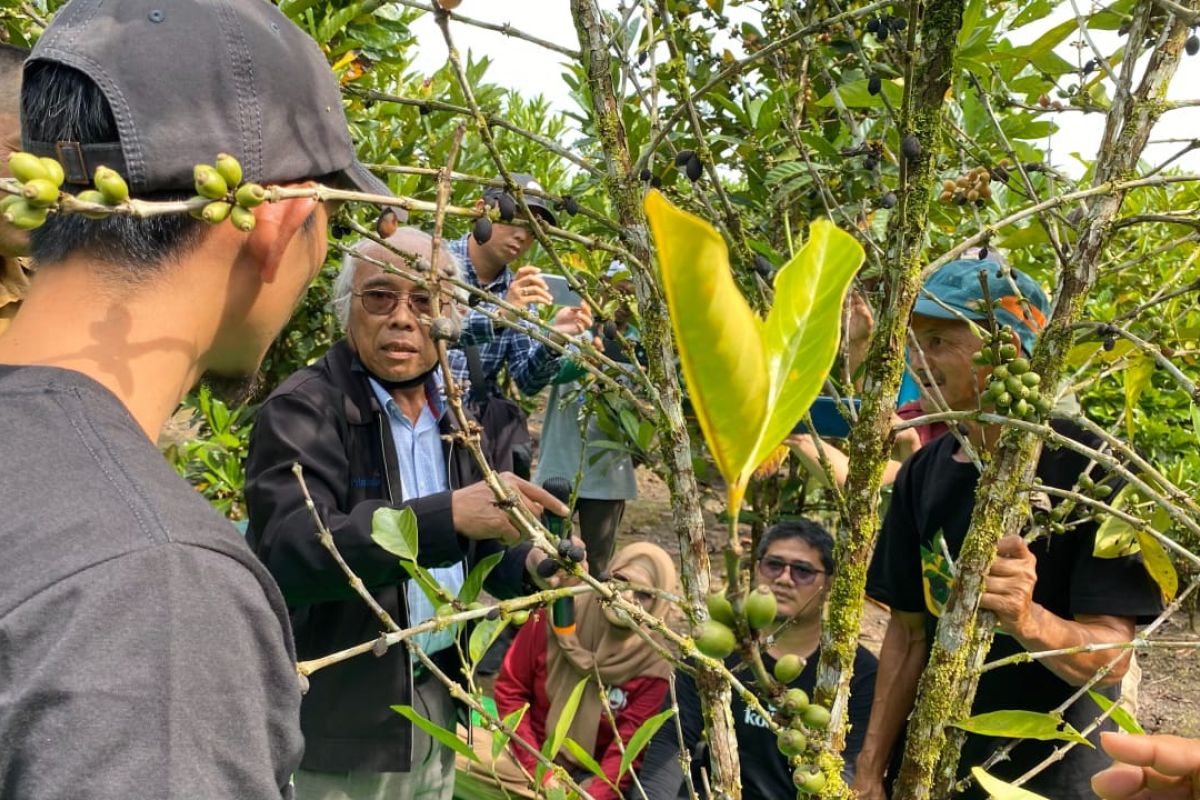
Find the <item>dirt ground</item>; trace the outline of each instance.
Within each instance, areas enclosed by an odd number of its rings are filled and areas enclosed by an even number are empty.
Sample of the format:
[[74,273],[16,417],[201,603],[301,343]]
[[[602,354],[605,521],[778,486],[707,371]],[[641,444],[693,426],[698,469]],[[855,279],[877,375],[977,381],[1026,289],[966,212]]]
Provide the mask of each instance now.
[[[1162,649],[1140,654],[1139,660],[1143,673],[1140,685],[1137,718],[1148,732],[1200,737],[1200,651],[1193,649]],[[669,497],[665,484],[648,470],[638,469],[639,498],[628,504],[619,535],[619,544],[635,541],[653,541],[677,556],[680,549],[670,525]],[[877,653],[886,627],[886,610],[869,602],[866,611],[862,640],[865,646]],[[1155,638],[1173,641],[1200,641],[1200,633],[1189,629],[1187,614],[1182,613],[1165,624]],[[726,533],[712,509],[705,509],[710,555],[717,557]]]

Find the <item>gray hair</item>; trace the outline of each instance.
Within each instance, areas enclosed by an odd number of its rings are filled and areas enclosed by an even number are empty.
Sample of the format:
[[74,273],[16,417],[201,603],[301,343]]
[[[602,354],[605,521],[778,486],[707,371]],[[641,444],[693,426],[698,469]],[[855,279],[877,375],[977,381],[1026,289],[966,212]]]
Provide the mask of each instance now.
[[[432,249],[432,236],[418,228],[402,226],[384,241],[405,255],[398,255],[387,251],[370,239],[361,240],[343,255],[342,265],[333,285],[330,307],[343,330],[348,329],[355,278],[360,255],[365,255],[367,250],[376,250],[370,256],[378,261],[405,260],[418,271],[427,272],[429,268],[428,256]],[[462,263],[444,246],[439,249],[439,259],[442,263],[443,274],[460,281],[465,280]],[[443,315],[449,318],[457,325],[461,317],[460,304],[465,303],[465,292],[459,287],[452,287],[453,301],[443,306]]]

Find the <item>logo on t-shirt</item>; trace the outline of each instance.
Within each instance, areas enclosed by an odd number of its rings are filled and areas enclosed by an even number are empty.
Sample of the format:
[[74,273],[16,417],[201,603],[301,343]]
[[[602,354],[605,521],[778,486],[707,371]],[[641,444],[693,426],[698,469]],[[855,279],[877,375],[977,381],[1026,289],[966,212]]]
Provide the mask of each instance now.
[[[749,706],[746,706],[744,712],[744,724],[750,726],[764,728],[768,727],[766,720]],[[772,705],[767,705],[766,710],[772,715],[776,714],[776,709]]]
[[628,703],[628,699],[626,694],[620,687],[611,687],[607,693],[607,698],[609,705],[614,712],[624,709]]

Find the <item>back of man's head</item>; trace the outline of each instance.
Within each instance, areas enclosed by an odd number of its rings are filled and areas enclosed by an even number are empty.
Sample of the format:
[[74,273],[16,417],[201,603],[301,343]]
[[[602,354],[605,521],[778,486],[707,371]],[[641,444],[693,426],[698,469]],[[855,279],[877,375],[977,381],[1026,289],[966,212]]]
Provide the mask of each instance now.
[[[73,0],[53,19],[27,62],[21,94],[22,138],[26,151],[60,160],[67,175],[66,192],[86,188],[98,166],[108,166],[124,176],[136,198],[158,200],[193,196],[192,169],[198,163],[212,163],[222,151],[239,159],[246,180],[262,183],[293,183],[311,179],[342,182],[358,190],[387,195],[387,189],[355,160],[336,82],[319,47],[272,4],[261,0],[175,0],[167,4],[145,0]],[[203,223],[179,213],[139,218],[120,213],[99,221],[54,214],[32,237],[34,259],[48,265],[78,254],[116,266],[115,274],[137,279],[184,254],[204,236]]]

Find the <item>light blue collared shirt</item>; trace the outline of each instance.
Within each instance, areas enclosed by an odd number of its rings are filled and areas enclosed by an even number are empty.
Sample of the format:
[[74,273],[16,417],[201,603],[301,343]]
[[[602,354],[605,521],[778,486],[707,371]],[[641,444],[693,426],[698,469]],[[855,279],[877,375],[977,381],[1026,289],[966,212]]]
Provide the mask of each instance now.
[[[441,383],[438,376],[426,385],[428,403],[422,410],[415,424],[402,413],[388,392],[373,377],[368,380],[377,400],[388,416],[399,467],[404,501],[446,491],[449,487],[438,421],[445,412],[445,406],[440,394]],[[410,627],[434,617],[435,609],[415,580],[406,583]],[[452,596],[457,596],[464,582],[464,570],[461,562],[447,567],[427,568],[428,573]],[[428,655],[452,646],[454,642],[453,630],[448,628],[416,635],[413,639]]]

